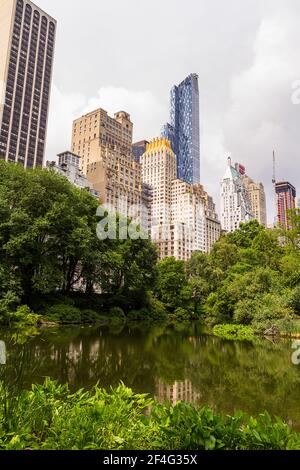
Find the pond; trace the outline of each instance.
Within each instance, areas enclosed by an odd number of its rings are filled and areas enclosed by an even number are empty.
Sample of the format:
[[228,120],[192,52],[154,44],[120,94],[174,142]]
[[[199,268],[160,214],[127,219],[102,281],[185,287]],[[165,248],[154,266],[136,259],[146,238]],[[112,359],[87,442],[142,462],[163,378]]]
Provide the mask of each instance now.
[[64,327],[57,329],[45,329],[37,336],[22,344],[13,340],[9,330],[0,330],[0,341],[6,345],[6,365],[0,365],[0,377],[7,385],[18,389],[29,388],[32,383],[42,383],[46,377],[50,377],[62,383],[69,383],[71,389],[90,388],[98,382],[103,387],[116,386],[122,381],[137,392],[148,393],[161,402],[169,400],[173,403],[180,400],[201,404],[211,405],[215,410],[230,414],[239,409],[255,416],[264,411],[268,411],[273,416],[280,416],[296,429],[300,430],[299,394],[300,390],[300,366],[293,365],[291,358],[293,352],[291,340],[281,340],[275,343],[263,338],[258,339],[254,342],[236,342],[225,340],[204,333],[198,323],[190,326],[179,326],[173,327],[161,325],[150,326],[90,327]]

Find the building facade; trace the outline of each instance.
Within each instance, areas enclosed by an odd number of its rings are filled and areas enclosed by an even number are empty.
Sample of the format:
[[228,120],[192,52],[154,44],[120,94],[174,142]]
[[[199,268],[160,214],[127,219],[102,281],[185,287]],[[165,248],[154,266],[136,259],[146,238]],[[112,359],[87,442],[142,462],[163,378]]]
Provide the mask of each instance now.
[[128,113],[121,111],[115,114],[113,118],[109,116],[105,110],[99,109],[93,112],[89,113],[74,121],[73,125],[71,146],[72,151],[81,156],[81,169],[83,173],[92,184],[94,189],[99,192],[101,202],[112,212],[117,212],[126,217],[130,217],[147,231],[149,215],[151,194],[148,187],[142,183],[142,167],[135,159],[132,152],[132,144],[133,126]]
[[244,223],[254,219],[252,211],[251,201],[248,192],[244,183],[244,168],[238,165],[234,166],[232,164],[231,158],[229,158],[226,172],[221,183],[221,219],[222,229],[227,232],[232,232],[238,229],[241,223]]
[[148,141],[144,140],[141,141],[133,144],[132,149],[132,150],[135,160],[139,163],[141,162],[141,158],[144,153],[145,153],[147,146],[149,143]]
[[87,167],[86,174],[87,178],[93,185],[94,189],[100,193],[100,201],[113,212],[118,212],[122,215],[137,218],[141,217],[137,214],[143,203],[143,189],[141,165],[137,163],[131,155],[124,155],[119,148],[107,146],[101,150],[101,159],[93,163],[89,163]]
[[265,227],[267,227],[267,214],[266,197],[264,187],[262,183],[255,183],[250,177],[245,175],[244,179],[243,179],[245,186],[250,198],[251,206],[252,213],[254,217],[259,223]]
[[80,169],[80,157],[77,155],[69,151],[58,154],[58,164],[53,161],[47,161],[47,169],[51,169],[62,176],[67,177],[68,181],[78,188],[82,190],[88,190],[95,198],[99,199],[100,195],[98,191],[94,190],[93,186],[88,180],[82,173]]
[[31,168],[43,165],[46,139],[49,103],[55,42],[56,22],[53,18],[36,6],[30,0],[0,0],[0,83],[2,87],[0,106],[0,159],[21,164],[26,168]]
[[127,156],[132,155],[132,147],[133,125],[130,119],[130,115],[123,111],[117,113],[111,118],[106,111],[100,108],[81,117],[73,122],[72,139],[71,146],[72,152],[81,156],[81,169],[85,175],[87,172],[88,165],[98,162],[107,157],[107,149],[118,149],[119,153]]
[[162,138],[151,141],[142,157],[142,165],[143,179],[152,189],[151,232],[152,240],[158,247],[160,260],[171,256],[181,260],[188,260],[195,251],[209,252],[215,242],[220,238],[221,228],[212,199],[207,194],[201,185],[192,185],[177,178],[177,171],[176,157],[167,139]]
[[288,230],[292,228],[290,223],[289,216],[289,211],[296,208],[296,190],[294,186],[288,182],[278,182],[275,186],[277,201],[278,225]]
[[191,74],[181,83],[177,86],[174,86],[171,91],[170,104],[170,122],[163,126],[162,132],[162,136],[170,141],[173,150],[177,158],[177,177],[182,180],[190,184],[196,184],[200,183],[200,126],[199,103],[199,95],[198,74]]

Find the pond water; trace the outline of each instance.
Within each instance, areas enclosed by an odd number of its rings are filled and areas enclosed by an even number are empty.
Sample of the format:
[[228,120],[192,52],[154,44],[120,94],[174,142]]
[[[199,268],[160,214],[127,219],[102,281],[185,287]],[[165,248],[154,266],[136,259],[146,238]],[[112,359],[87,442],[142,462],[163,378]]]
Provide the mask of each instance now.
[[64,383],[69,383],[71,389],[90,388],[98,382],[103,387],[116,386],[122,381],[137,392],[148,393],[161,402],[169,400],[173,403],[179,400],[210,405],[216,410],[231,414],[236,410],[240,409],[255,416],[266,410],[273,416],[280,416],[296,429],[300,430],[300,366],[293,365],[291,358],[293,352],[292,341],[286,340],[274,343],[266,339],[258,339],[254,342],[236,342],[225,340],[203,333],[200,326],[196,324],[191,326],[168,327],[164,326],[131,326],[110,328],[106,327],[67,327],[43,330],[39,335],[24,343],[13,340],[9,330],[0,330],[0,341],[6,345],[6,365],[0,365],[0,377],[8,387],[29,388],[32,383],[42,383],[47,376]]

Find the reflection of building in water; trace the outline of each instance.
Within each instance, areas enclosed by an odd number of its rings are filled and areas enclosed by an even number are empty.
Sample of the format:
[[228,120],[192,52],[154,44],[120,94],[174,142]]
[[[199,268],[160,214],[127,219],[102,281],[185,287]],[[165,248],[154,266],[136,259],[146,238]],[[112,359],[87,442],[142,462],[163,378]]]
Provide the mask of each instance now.
[[5,342],[1,340],[0,343],[0,365],[5,365],[6,363],[6,346]]
[[159,380],[156,385],[156,394],[155,398],[160,402],[170,401],[173,406],[180,401],[190,403],[195,403],[199,401],[201,394],[193,390],[192,381],[187,380],[180,382],[176,381],[174,384],[170,385],[166,384]]

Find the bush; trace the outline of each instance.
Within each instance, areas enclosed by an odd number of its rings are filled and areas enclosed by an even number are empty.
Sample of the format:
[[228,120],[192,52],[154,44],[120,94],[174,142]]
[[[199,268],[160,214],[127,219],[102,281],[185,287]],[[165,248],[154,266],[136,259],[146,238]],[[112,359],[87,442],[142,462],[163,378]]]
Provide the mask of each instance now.
[[169,318],[173,321],[179,322],[183,322],[191,320],[191,312],[188,310],[180,307],[175,310],[174,314],[169,315]]
[[234,322],[238,324],[250,325],[255,315],[255,310],[257,307],[257,302],[254,300],[245,299],[238,302],[234,312],[233,319]]
[[121,307],[112,307],[109,312],[109,316],[112,318],[118,318],[126,320],[125,319],[125,314]]
[[133,310],[128,313],[127,318],[128,321],[144,321],[151,320],[151,312],[146,308],[144,308],[140,310]]
[[79,309],[71,305],[63,304],[58,304],[50,307],[45,311],[45,316],[47,320],[63,324],[76,324],[81,323],[81,313]]
[[166,320],[168,316],[168,312],[163,302],[162,302],[155,297],[151,294],[149,294],[149,308],[151,312],[151,318],[154,320],[162,320],[162,321]]
[[300,450],[300,435],[294,432],[280,419],[273,421],[266,412],[255,419],[241,412],[237,412],[232,417],[214,413],[210,407],[197,408],[191,404],[180,403],[173,407],[169,404],[159,405],[145,395],[138,395],[123,385],[108,391],[96,387],[91,391],[86,392],[81,390],[71,395],[69,388],[47,379],[43,385],[33,385],[31,391],[23,391],[17,398],[8,396],[3,384],[0,383],[0,400],[7,403],[7,407],[0,407],[0,450],[24,450],[29,448],[35,450],[203,450]]
[[253,304],[254,314],[252,324],[253,328],[259,331],[263,331],[273,326],[277,321],[285,319],[291,317],[293,311],[288,307],[286,298],[277,294],[265,294],[257,299]]
[[84,323],[95,323],[99,321],[100,317],[100,315],[96,312],[94,310],[88,309],[90,310],[82,310],[81,313],[81,322]]
[[130,321],[139,321],[143,322],[148,321],[165,321],[167,318],[167,314],[165,310],[158,310],[151,308],[145,308],[135,311],[137,310],[130,311],[128,315],[127,314],[127,319]]
[[253,340],[254,338],[254,329],[249,326],[229,324],[225,324],[227,325],[216,325],[213,329],[214,336],[215,335],[226,339],[233,340]]
[[288,297],[288,306],[298,315],[300,315],[300,286],[295,287],[290,293]]

